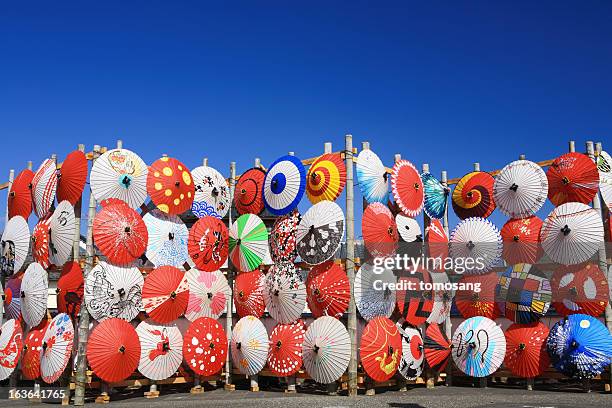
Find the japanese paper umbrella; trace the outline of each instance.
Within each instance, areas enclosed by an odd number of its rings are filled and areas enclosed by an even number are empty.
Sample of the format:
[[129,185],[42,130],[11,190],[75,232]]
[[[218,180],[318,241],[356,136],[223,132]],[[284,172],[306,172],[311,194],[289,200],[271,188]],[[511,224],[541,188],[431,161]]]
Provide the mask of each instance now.
[[429,272],[421,267],[403,276],[399,276],[398,284],[403,285],[396,292],[396,303],[399,311],[406,321],[415,326],[418,326],[426,322],[433,310],[434,303],[432,291],[420,287],[421,283],[431,284],[431,277]]
[[[431,219],[430,225],[426,227],[425,234],[425,239],[427,246],[428,253],[430,258],[436,258],[441,260],[443,266],[445,260],[448,256],[449,250],[449,238],[440,220],[435,219]],[[431,272],[436,272],[435,270]]]
[[502,329],[491,320],[481,316],[470,318],[464,321],[457,327],[452,340],[452,357],[457,367],[466,374],[473,377],[485,377],[495,372],[502,364],[505,356],[506,348],[506,341]]
[[0,244],[2,252],[0,261],[2,270],[7,277],[19,271],[23,265],[28,255],[30,244],[30,232],[27,221],[22,216],[14,216],[6,223]]
[[64,264],[68,259],[72,253],[75,230],[75,217],[73,205],[67,201],[61,201],[57,206],[50,218],[49,231],[49,257],[52,264],[59,266]]
[[367,375],[374,380],[381,382],[390,379],[396,372],[402,357],[402,339],[396,325],[388,318],[379,316],[369,321],[365,327],[361,337],[360,350],[360,354],[362,365]]
[[[597,167],[599,174],[599,188],[601,195],[602,200],[605,202],[608,208],[612,208],[612,158],[606,151],[601,151],[597,158]],[[13,185],[16,183],[14,181]]]
[[32,187],[33,207],[34,211],[39,218],[43,217],[47,214],[51,207],[55,198],[57,186],[57,170],[55,160],[49,159],[45,159],[36,172],[32,180]]
[[40,364],[43,340],[45,335],[46,329],[49,324],[48,320],[44,319],[39,325],[29,330],[23,344],[23,356],[21,362],[21,370],[23,378],[27,380],[36,380],[40,375]]
[[58,380],[64,371],[68,363],[73,350],[74,334],[74,328],[70,316],[64,313],[60,313],[52,319],[46,329],[41,348],[40,361],[41,378],[47,383],[53,383]]
[[347,331],[343,324],[338,320],[329,316],[322,316],[311,323],[304,336],[304,340],[302,346],[302,354],[304,367],[310,376],[317,382],[325,384],[332,383],[342,376],[348,366],[350,358],[350,348],[351,342]]
[[414,380],[422,374],[424,362],[423,341],[420,330],[411,326],[407,323],[401,324],[397,323],[396,325],[401,337],[401,348],[402,352],[398,370],[403,377],[408,380]]
[[232,225],[229,231],[229,255],[232,262],[241,272],[246,272],[254,270],[261,265],[264,257],[268,252],[268,232],[262,220],[257,216],[253,214],[244,214],[237,219]]
[[144,310],[155,322],[162,323],[168,323],[178,318],[185,312],[189,298],[189,287],[185,273],[174,267],[170,266],[161,266],[149,273],[144,281],[142,292],[142,299]]
[[447,187],[443,186],[435,177],[428,172],[423,172],[421,176],[424,192],[424,205],[423,207],[426,214],[433,219],[440,219],[443,217],[446,210],[449,191]]
[[116,318],[110,318],[103,321],[94,328],[89,337],[87,347],[87,360],[95,375],[104,381],[110,383],[118,382],[127,378],[135,371],[138,366],[140,358],[141,350],[140,340],[136,331],[132,325],[124,320]]
[[543,222],[541,219],[534,215],[526,218],[512,219],[508,220],[501,229],[501,234],[503,242],[503,259],[510,264],[526,263],[533,264],[537,262],[543,253],[540,243],[540,232]]
[[432,310],[426,321],[428,323],[443,323],[450,315],[455,294],[448,276],[446,272],[442,271],[437,273],[429,273],[434,286],[432,292],[433,305]]
[[227,280],[221,271],[209,272],[200,271],[194,268],[186,272],[187,281],[189,285],[189,297],[185,315],[188,320],[194,321],[200,317],[210,317],[216,319],[226,310],[226,305],[231,293]]
[[142,308],[142,296],[143,278],[141,273],[136,267],[125,267],[115,266],[101,261],[88,273],[85,283],[85,303],[89,312],[93,318],[99,321],[109,318],[120,318],[130,322],[136,317]]
[[266,276],[264,282],[264,298],[268,311],[273,319],[280,323],[290,323],[298,319],[304,310],[306,302],[306,289],[300,274],[292,263],[286,262],[275,264],[271,267]]
[[140,157],[135,153],[126,149],[114,149],[106,152],[94,161],[90,176],[90,185],[92,193],[97,201],[100,202],[105,199],[116,198],[125,202],[132,208],[137,209],[143,204],[147,196],[147,181],[148,167]]
[[546,350],[546,339],[549,333],[549,328],[541,322],[535,322],[530,324],[513,324],[507,328],[505,333],[506,339],[506,353],[504,364],[514,375],[525,378],[533,378],[541,375],[548,367],[550,363],[549,357]]
[[340,154],[336,153],[328,153],[319,157],[313,162],[308,171],[307,178],[306,192],[311,202],[315,204],[323,200],[334,201],[340,196],[345,185],[346,179],[346,168]]
[[229,237],[227,228],[221,220],[212,216],[203,216],[193,225],[190,231],[187,245],[189,254],[198,269],[207,272],[212,272],[221,269],[228,257],[228,241]]
[[383,203],[387,203],[388,199],[388,185],[389,175],[385,167],[380,159],[373,151],[367,149],[360,152],[357,159],[356,169],[358,182],[361,193],[368,203],[378,202]]
[[147,191],[152,201],[161,212],[178,215],[186,211],[191,208],[194,198],[194,184],[192,176],[188,168],[182,163],[176,159],[167,157],[162,157],[151,164],[147,177]]
[[392,192],[395,200],[404,214],[413,217],[417,216],[423,208],[424,193],[423,182],[418,172],[412,163],[406,160],[401,160],[396,162],[392,170],[391,179]]
[[548,197],[555,206],[570,202],[577,202],[585,204],[591,202],[597,193],[599,182],[599,175],[596,164],[589,157],[582,153],[570,152],[556,158],[549,167],[546,174],[548,179],[549,188],[548,193]]
[[59,312],[69,314],[72,318],[76,318],[80,310],[84,293],[84,284],[83,271],[77,262],[69,262],[64,265],[58,281],[56,290],[57,298],[57,307]]
[[362,233],[364,242],[367,250],[373,256],[387,256],[393,254],[397,246],[398,238],[398,234],[396,224],[391,211],[384,205],[380,203],[371,203],[365,210],[362,217]]
[[297,207],[304,193],[306,186],[306,173],[304,167],[299,159],[294,156],[287,155],[279,158],[270,166],[265,176],[263,187],[263,200],[266,208],[274,215],[283,215],[288,213],[292,210]]
[[234,203],[238,212],[241,214],[251,213],[256,215],[262,212],[264,208],[263,195],[263,187],[265,176],[265,172],[261,169],[257,168],[253,168],[248,170],[240,176],[236,184],[234,194]]
[[3,324],[0,330],[0,382],[6,379],[10,376],[17,366],[22,351],[23,343],[23,335],[20,323],[16,320],[10,319]]
[[66,200],[74,206],[82,195],[87,177],[88,168],[87,159],[84,153],[78,150],[76,150],[67,155],[58,172],[57,196],[58,202]]
[[454,211],[460,219],[464,219],[472,217],[478,217],[487,218],[495,210],[495,203],[493,194],[494,178],[488,173],[480,171],[475,171],[468,174],[461,178],[452,193],[452,202]]
[[138,367],[138,371],[148,378],[154,380],[162,380],[170,377],[177,371],[182,362],[183,337],[178,327],[169,325],[153,325],[143,321],[136,328],[136,332],[139,338],[141,347],[140,357]]
[[350,285],[346,273],[341,265],[330,261],[314,267],[308,274],[306,282],[308,306],[314,317],[326,315],[338,318],[341,318],[348,307],[350,295]]
[[260,318],[265,310],[265,303],[263,295],[264,281],[264,275],[258,270],[242,273],[237,276],[234,283],[234,291],[233,295],[234,305],[239,316],[244,317],[250,315]]
[[404,242],[422,242],[423,238],[420,226],[416,220],[407,216],[398,213],[395,217],[396,225],[399,236]]
[[193,201],[191,208],[193,214],[200,218],[204,216],[212,216],[218,218],[222,218],[226,215],[230,208],[230,191],[226,180],[216,169],[206,166],[202,166],[194,168],[191,173],[193,180],[195,192]]
[[48,278],[47,273],[39,263],[33,263],[28,266],[25,272],[21,286],[21,306],[23,319],[28,326],[32,327],[36,326],[41,322],[47,311],[48,287]]
[[562,266],[553,272],[553,277],[551,282],[553,295],[553,306],[558,313],[564,316],[577,313],[582,314],[587,314],[598,318],[604,311],[608,302],[609,287],[605,276],[602,272],[597,264],[588,263],[583,265]]
[[301,216],[297,209],[285,215],[277,217],[275,221],[271,232],[269,235],[269,242],[273,261],[278,262],[285,262],[283,261],[293,262],[297,257],[297,251],[296,238],[298,226],[301,220]]
[[21,321],[21,286],[23,275],[23,273],[18,273],[10,277],[7,281],[4,290],[4,310],[7,318]]
[[561,205],[553,210],[544,221],[540,234],[543,250],[555,262],[565,265],[571,265],[585,262],[595,254],[604,238],[603,223],[600,214],[588,205],[574,202]]
[[48,215],[38,220],[32,232],[32,258],[44,268],[48,268],[51,264],[50,257],[50,233],[49,235],[50,227],[50,217]]
[[455,297],[455,303],[458,310],[465,319],[477,316],[483,316],[493,320],[500,316],[501,312],[496,301],[496,287],[499,281],[496,271],[479,275],[464,275],[459,279],[458,284],[465,289],[458,290]]
[[32,181],[35,173],[28,169],[24,169],[15,177],[8,194],[8,214],[10,219],[18,215],[26,219],[27,219],[32,211]]
[[423,341],[423,345],[425,358],[430,368],[435,371],[440,372],[444,371],[451,356],[451,343],[447,337],[442,331],[439,324],[429,324],[426,330]]
[[299,320],[297,322],[286,324],[279,324],[274,327],[270,335],[269,342],[269,351],[267,359],[267,363],[270,370],[277,376],[290,376],[296,373],[302,367],[302,349],[305,331],[303,321]]
[[197,374],[205,376],[213,375],[219,372],[225,363],[228,350],[228,344],[227,335],[221,326],[216,320],[206,317],[201,317],[192,322],[184,334],[183,347],[183,351],[184,359],[192,370]]
[[266,329],[262,322],[257,318],[253,316],[247,316],[242,318],[237,322],[232,331],[230,346],[231,346],[231,355],[234,366],[243,374],[248,375],[254,375],[261,371],[265,365],[267,360],[269,345],[268,337]]
[[321,201],[309,209],[302,218],[298,226],[296,235],[297,245],[297,250],[302,260],[312,265],[320,264],[333,258],[341,244],[341,241],[344,235],[345,224],[344,215],[341,208],[336,203],[329,201]]
[[496,226],[489,221],[482,218],[472,217],[464,220],[459,223],[452,232],[450,238],[450,256],[454,259],[462,258],[466,259],[470,258],[475,261],[480,260],[480,262],[475,262],[473,266],[467,265],[464,269],[466,274],[480,274],[488,272],[497,264],[501,257],[503,248],[502,239],[499,231]]
[[502,213],[511,218],[522,218],[531,216],[539,210],[545,202],[548,191],[548,181],[546,175],[539,165],[533,162],[526,160],[517,160],[505,166],[501,171],[495,180],[493,191],[495,202]]
[[378,316],[390,317],[395,307],[396,297],[396,292],[389,289],[389,285],[395,285],[397,281],[396,277],[390,269],[384,269],[375,273],[371,264],[367,263],[363,263],[355,276],[354,287],[354,293],[356,306],[361,316],[368,321]]
[[149,238],[145,254],[148,260],[156,266],[171,265],[169,266],[180,267],[186,262],[189,257],[188,250],[188,239],[189,233],[187,228],[181,219],[175,215],[166,214],[156,209],[154,209],[143,216],[143,220],[147,228]]
[[538,320],[545,315],[549,308],[552,298],[552,293],[549,279],[547,279],[546,275],[534,266],[527,264],[519,264],[510,267],[500,276],[498,285],[496,288],[496,300],[504,303],[500,306],[504,313],[505,317],[517,323],[530,323]]

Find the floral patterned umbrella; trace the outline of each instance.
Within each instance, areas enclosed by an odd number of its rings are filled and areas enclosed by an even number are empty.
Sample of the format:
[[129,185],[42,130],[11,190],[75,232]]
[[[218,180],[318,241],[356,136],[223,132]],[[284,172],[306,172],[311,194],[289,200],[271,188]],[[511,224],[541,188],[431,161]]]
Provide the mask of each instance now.
[[304,310],[306,302],[306,289],[299,272],[297,271],[292,263],[285,262],[285,263],[274,264],[267,273],[264,286],[264,298],[269,314],[279,323],[290,323],[298,319]]
[[240,319],[233,328],[230,345],[233,364],[242,374],[249,375],[254,375],[261,371],[265,365],[267,360],[269,345],[268,337],[266,329],[262,322],[257,318],[253,316],[247,316]]
[[70,316],[64,313],[60,313],[52,319],[46,329],[41,348],[40,361],[41,377],[47,384],[55,383],[63,373],[69,361],[73,350],[74,336],[74,328]]
[[23,335],[20,323],[14,319],[10,319],[2,325],[0,332],[0,381],[7,379],[17,367],[23,346]]
[[156,209],[155,209],[144,215],[143,220],[147,227],[149,238],[146,251],[146,257],[156,266],[170,265],[176,267],[182,267],[189,257],[188,250],[188,239],[189,233],[187,228],[183,222],[178,216],[166,214]]
[[300,225],[301,216],[297,209],[285,215],[277,217],[275,221],[271,232],[269,236],[269,243],[271,251],[272,260],[276,262],[294,262],[298,254],[296,237],[299,223]]
[[226,305],[231,293],[227,280],[221,271],[210,272],[206,272],[195,269],[191,269],[185,273],[189,286],[189,299],[185,315],[188,320],[193,321],[201,317],[210,317],[216,319],[226,310]]

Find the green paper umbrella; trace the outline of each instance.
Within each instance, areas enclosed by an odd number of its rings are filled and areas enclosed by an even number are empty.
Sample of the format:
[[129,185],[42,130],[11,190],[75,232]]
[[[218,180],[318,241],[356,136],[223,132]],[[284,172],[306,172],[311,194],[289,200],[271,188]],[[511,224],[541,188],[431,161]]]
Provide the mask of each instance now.
[[253,270],[260,266],[264,258],[269,251],[268,246],[268,232],[262,220],[257,216],[253,214],[244,214],[237,219],[232,225],[229,232],[229,242],[230,258],[233,264],[242,272],[248,272]]

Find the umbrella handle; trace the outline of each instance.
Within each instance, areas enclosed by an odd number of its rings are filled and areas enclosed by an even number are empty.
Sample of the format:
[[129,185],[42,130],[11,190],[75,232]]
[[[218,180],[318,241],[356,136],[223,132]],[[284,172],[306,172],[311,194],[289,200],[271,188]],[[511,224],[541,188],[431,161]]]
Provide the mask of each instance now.
[[566,236],[570,234],[571,230],[568,225],[565,225],[562,229],[561,227],[561,232]]
[[276,348],[279,349],[281,348],[282,344],[282,343],[279,339],[276,344]]
[[517,184],[513,183],[509,188],[509,190],[516,192],[517,191],[519,186]]

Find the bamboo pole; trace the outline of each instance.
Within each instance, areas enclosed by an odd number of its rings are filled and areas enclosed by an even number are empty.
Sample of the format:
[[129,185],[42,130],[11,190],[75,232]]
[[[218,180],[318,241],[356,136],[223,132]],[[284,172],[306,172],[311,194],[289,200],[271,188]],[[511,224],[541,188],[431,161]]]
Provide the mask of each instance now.
[[203,160],[202,165],[206,167],[208,167],[208,158],[207,157],[203,158]]
[[[449,236],[448,206],[448,194],[445,200],[447,200],[443,215],[442,221],[442,225],[447,236]],[[449,313],[445,320],[443,328],[444,328],[445,334],[450,340],[452,331],[452,322],[451,317]],[[445,386],[452,386],[452,366],[449,362],[446,367],[446,377]],[[441,173],[441,184],[446,188],[448,188],[448,180],[447,171],[443,170]]]
[[571,140],[570,142],[569,140],[569,152],[573,152],[577,151],[575,149],[575,141]]
[[[233,277],[234,267],[228,259],[228,271],[227,276],[230,289],[230,294],[226,303],[226,331],[228,338],[228,345],[231,341],[231,335],[233,315]],[[228,217],[230,229],[233,221],[232,211],[236,174],[236,162],[232,161],[230,164],[230,176],[229,180],[230,200],[230,209]],[[226,357],[225,383],[224,388],[229,391],[233,391],[235,387],[232,383],[231,373],[232,369],[229,347]]]
[[353,158],[353,150],[352,135],[346,134],[345,140],[346,190],[346,219],[347,223],[346,228],[346,255],[345,259],[347,276],[350,283],[350,295],[347,320],[348,333],[351,340],[351,356],[348,369],[348,395],[352,397],[357,397],[357,316],[356,305],[354,295],[355,263],[354,243],[355,235],[354,210]]

